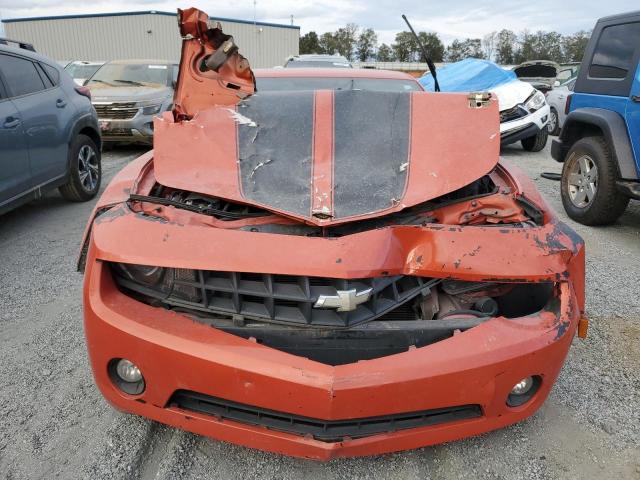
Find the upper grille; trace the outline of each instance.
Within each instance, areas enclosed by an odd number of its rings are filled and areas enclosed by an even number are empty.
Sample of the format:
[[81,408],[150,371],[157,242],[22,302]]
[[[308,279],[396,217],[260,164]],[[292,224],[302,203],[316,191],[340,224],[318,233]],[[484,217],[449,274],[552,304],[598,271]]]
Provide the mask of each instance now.
[[233,402],[190,391],[180,390],[174,393],[168,403],[168,407],[174,407],[244,424],[263,426],[269,429],[300,435],[310,435],[317,440],[325,442],[336,442],[343,441],[347,438],[360,438],[403,430],[441,424],[449,422],[478,418],[482,417],[481,406],[473,404],[380,416],[339,420],[326,420],[300,416]]
[[105,119],[124,120],[133,118],[139,110],[135,102],[114,102],[112,103],[94,103],[93,105],[96,110],[99,119],[101,120]]
[[[393,310],[429,289],[439,280],[413,276],[395,276],[348,280],[331,278],[196,270],[168,269],[165,274],[164,282],[155,289],[141,288],[141,285],[126,278],[115,269],[117,283],[124,287],[155,298],[166,304],[230,317],[237,316],[291,325],[305,326],[348,327],[375,319]],[[339,312],[335,309],[313,308],[320,295],[336,296],[338,291],[356,290],[360,292],[372,288],[369,299],[351,311]]]

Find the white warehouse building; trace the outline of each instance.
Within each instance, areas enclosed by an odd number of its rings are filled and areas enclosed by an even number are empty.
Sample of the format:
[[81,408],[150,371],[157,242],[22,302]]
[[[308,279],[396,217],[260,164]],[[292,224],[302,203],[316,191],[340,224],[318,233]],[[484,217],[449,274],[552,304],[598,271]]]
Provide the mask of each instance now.
[[[2,20],[6,38],[32,43],[37,51],[58,61],[82,60],[95,61],[105,61],[119,59],[149,59],[180,60],[181,39],[178,30],[176,13],[156,11],[139,11],[116,13],[6,19]],[[246,57],[254,68],[263,68],[283,65],[287,57],[298,54],[300,31],[298,26],[213,17],[210,19],[220,22],[224,32],[233,36],[240,49],[240,53]]]

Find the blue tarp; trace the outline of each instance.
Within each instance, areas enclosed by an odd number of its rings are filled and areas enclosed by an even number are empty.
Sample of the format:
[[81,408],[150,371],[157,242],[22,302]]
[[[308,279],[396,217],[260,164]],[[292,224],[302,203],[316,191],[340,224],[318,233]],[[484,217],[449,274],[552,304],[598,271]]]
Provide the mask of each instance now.
[[[507,71],[491,61],[469,58],[464,60],[446,65],[437,69],[437,78],[442,92],[458,92],[487,91],[495,87],[518,79],[513,71]],[[427,91],[434,91],[434,85],[432,76],[427,72],[418,80]]]

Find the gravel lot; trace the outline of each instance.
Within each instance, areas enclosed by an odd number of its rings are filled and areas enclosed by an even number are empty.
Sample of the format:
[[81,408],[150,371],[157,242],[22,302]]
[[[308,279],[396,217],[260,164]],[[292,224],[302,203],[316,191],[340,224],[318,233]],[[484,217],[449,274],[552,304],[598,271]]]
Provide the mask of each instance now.
[[[575,340],[567,362],[549,400],[533,418],[512,427],[467,440],[436,447],[365,459],[338,460],[325,464],[289,458],[230,445],[169,428],[110,408],[93,385],[82,332],[81,276],[73,270],[80,237],[92,204],[68,204],[57,193],[0,217],[0,419],[0,479],[44,478],[139,479],[315,478],[517,479],[640,479],[640,201],[632,205],[616,225],[605,228],[587,228],[567,220],[559,199],[559,183],[539,178],[540,171],[561,171],[547,150],[533,155],[513,146],[502,153],[529,174],[561,217],[582,235],[587,245],[587,311],[592,323],[587,341]],[[106,181],[142,150],[120,149],[106,153],[103,160]]]

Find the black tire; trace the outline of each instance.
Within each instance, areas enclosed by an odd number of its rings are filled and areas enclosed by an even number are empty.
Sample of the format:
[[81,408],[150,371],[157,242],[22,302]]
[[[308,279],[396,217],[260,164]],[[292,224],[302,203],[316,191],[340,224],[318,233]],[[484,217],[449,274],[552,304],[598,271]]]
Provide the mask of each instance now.
[[[564,163],[561,182],[561,196],[563,205],[569,217],[582,224],[590,226],[611,224],[617,220],[625,210],[629,202],[629,198],[620,193],[615,186],[618,175],[617,167],[613,159],[609,146],[604,138],[600,136],[584,137],[574,143],[567,155]],[[583,164],[593,164],[595,168],[595,174],[591,173],[588,188],[584,179],[584,175],[575,169],[582,170]],[[584,202],[579,202],[583,190],[587,191]],[[577,178],[582,182],[577,186]]]
[[[556,136],[560,134],[559,118],[558,113],[555,108],[552,107],[550,110],[550,117],[549,122],[547,126],[548,134],[552,136]],[[553,124],[553,128],[551,127]]]
[[[89,137],[80,133],[71,143],[69,151],[69,166],[70,170],[67,183],[59,188],[61,194],[66,200],[78,202],[87,201],[95,197],[100,189],[101,179],[101,157],[100,152],[93,140]],[[81,160],[81,152],[83,158],[86,160]]]
[[538,152],[544,149],[546,145],[548,137],[548,131],[546,126],[541,130],[534,136],[526,138],[521,141],[522,146],[526,151],[533,152]]

